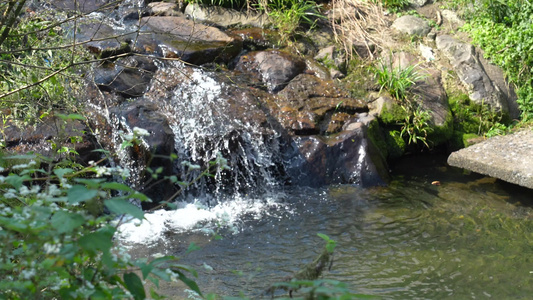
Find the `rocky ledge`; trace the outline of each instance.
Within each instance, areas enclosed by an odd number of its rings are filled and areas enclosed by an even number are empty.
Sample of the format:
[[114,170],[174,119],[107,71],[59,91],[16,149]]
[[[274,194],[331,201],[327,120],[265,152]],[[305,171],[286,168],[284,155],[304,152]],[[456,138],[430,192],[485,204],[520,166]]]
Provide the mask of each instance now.
[[493,137],[485,141],[452,153],[448,159],[448,163],[452,166],[458,167],[494,177],[502,180],[529,188],[533,188],[533,149],[533,131],[529,130],[525,130],[510,135]]

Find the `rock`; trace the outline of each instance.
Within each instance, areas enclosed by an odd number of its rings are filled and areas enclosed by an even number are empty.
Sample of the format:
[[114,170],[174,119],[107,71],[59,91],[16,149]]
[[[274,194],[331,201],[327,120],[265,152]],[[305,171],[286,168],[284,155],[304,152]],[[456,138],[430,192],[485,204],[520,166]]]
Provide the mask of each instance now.
[[117,31],[110,26],[99,21],[95,21],[87,24],[83,24],[79,25],[76,37],[77,42],[82,43],[87,49],[98,57],[103,58],[111,57],[112,56],[127,53],[131,51],[130,44],[126,41],[130,38],[127,36],[122,36],[123,32]]
[[136,43],[134,49],[137,52],[150,54],[168,58],[177,58],[190,63],[198,65],[210,62],[227,62],[234,58],[242,49],[242,44],[219,29],[194,22],[183,17],[164,17],[146,17],[141,19],[141,23],[146,25],[141,29],[141,35],[135,39]]
[[453,37],[446,35],[437,36],[436,43],[437,47],[449,60],[457,74],[461,82],[468,91],[470,99],[475,103],[481,105],[488,105],[494,109],[507,113],[509,112],[509,106],[503,94],[497,86],[494,86],[484,69],[478,58],[478,54],[472,45],[456,41]]
[[490,176],[519,185],[533,189],[533,155],[533,132],[530,130],[525,130],[510,135],[493,137],[485,141],[452,153],[447,160],[450,165]]
[[241,12],[231,9],[225,8],[218,6],[212,6],[204,7],[197,3],[189,3],[185,9],[185,14],[194,20],[199,21],[205,21],[209,23],[213,23],[219,26],[226,27],[238,25],[264,28],[271,23],[271,21],[266,14],[260,14],[249,12]]
[[54,0],[52,6],[60,10],[67,11],[78,11],[85,14],[90,13],[96,11],[110,10],[114,9],[118,5],[117,1],[111,0],[79,0],[75,1],[71,0]]
[[[136,144],[132,147],[128,148],[129,152],[128,162],[124,162],[132,170],[133,184],[141,184],[151,179],[151,173],[146,171],[146,168],[150,168],[154,171],[158,169],[162,170],[159,174],[161,180],[165,176],[169,176],[174,175],[174,167],[170,157],[175,150],[174,134],[166,117],[162,114],[158,112],[158,107],[152,103],[148,103],[140,101],[137,101],[121,107],[117,107],[111,110],[111,115],[118,119],[120,125],[118,129],[121,129],[128,133],[132,133],[135,127],[145,129],[150,134],[142,138],[143,143]],[[177,189],[172,188],[173,184],[168,181],[164,180],[160,182],[152,185],[148,188],[141,189],[148,197],[158,200],[163,200],[173,195]],[[143,203],[143,208],[150,208],[149,203]]]
[[306,67],[305,62],[300,58],[281,51],[273,50],[268,51],[256,51],[250,52],[244,55],[240,56],[235,66],[235,70],[247,73],[252,75],[256,82],[262,83],[269,92],[275,93],[281,90],[293,78],[304,71]]
[[427,62],[430,62],[435,60],[435,55],[434,57],[433,49],[430,47],[426,46],[421,43],[419,45],[419,49],[422,56],[423,57],[425,58]]
[[[92,151],[99,148],[93,136],[89,134],[85,123],[79,120],[69,119],[64,120],[54,115],[44,118],[34,125],[17,126],[14,122],[8,122],[4,127],[2,139],[5,144],[5,150],[7,153],[20,154],[37,153],[49,158],[58,159],[67,154],[59,154],[58,151],[61,147],[66,147],[79,153],[79,161],[82,163],[92,160],[97,161],[100,155]],[[70,137],[81,137],[81,139],[75,141]]]
[[98,68],[95,69],[94,76],[94,82],[98,85],[101,90],[117,93],[125,97],[137,97],[142,96],[147,89],[155,72],[157,69],[152,59],[144,57],[134,56],[124,58],[120,58],[113,62],[107,63]]
[[325,48],[320,49],[316,55],[315,55],[314,59],[321,62],[325,66],[330,69],[330,73],[333,70],[341,71],[346,69],[346,62],[347,58],[344,52],[336,49],[336,46],[332,45]]
[[179,8],[177,3],[159,2],[150,2],[146,7],[146,11],[148,15],[155,16],[176,16],[181,15]]
[[263,50],[269,48],[273,48],[276,46],[277,32],[261,28],[253,27],[249,28],[234,30],[230,31],[231,34],[240,37],[243,43],[244,48],[252,51]]
[[348,93],[337,88],[332,81],[324,81],[310,74],[300,74],[289,83],[282,91],[277,94],[277,98],[275,102],[268,102],[270,110],[284,128],[297,135],[324,134],[329,134],[338,132],[347,120],[353,118],[354,114],[367,111],[366,103],[362,100],[349,97]]
[[328,184],[348,183],[361,185],[365,187],[369,186],[384,185],[388,180],[388,171],[385,161],[373,143],[367,136],[367,129],[363,124],[356,126],[351,126],[354,130],[346,130],[332,137],[316,136],[294,137],[294,142],[302,159],[292,160],[293,164],[289,167],[289,171],[295,183],[314,186]]
[[442,17],[446,19],[449,23],[453,23],[454,24],[458,27],[460,27],[464,25],[464,21],[461,20],[454,11],[448,10],[444,9],[446,10],[442,10]]
[[410,35],[426,36],[430,32],[431,28],[428,23],[428,22],[421,18],[410,15],[406,15],[396,19],[393,23],[391,27],[403,33]]
[[386,95],[381,95],[376,99],[368,103],[369,109],[370,109],[369,114],[374,116],[378,116],[379,117],[382,113],[384,109],[389,109],[389,111],[394,103],[394,100],[390,97]]

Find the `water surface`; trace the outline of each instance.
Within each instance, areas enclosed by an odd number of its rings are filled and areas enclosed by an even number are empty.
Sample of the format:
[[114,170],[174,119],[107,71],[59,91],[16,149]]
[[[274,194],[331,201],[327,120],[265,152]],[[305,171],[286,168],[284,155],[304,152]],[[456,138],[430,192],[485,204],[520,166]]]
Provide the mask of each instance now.
[[[377,296],[384,299],[531,299],[533,292],[533,193],[529,190],[476,174],[466,174],[461,170],[448,167],[441,156],[402,160],[393,167],[393,180],[389,186],[364,189],[356,186],[342,185],[317,188],[286,188],[264,198],[248,199],[244,196],[229,201],[225,207],[190,209],[175,218],[182,219],[198,213],[205,216],[181,226],[167,226],[161,233],[160,239],[150,241],[149,245],[139,244],[132,249],[133,255],[147,255],[161,253],[183,257],[183,263],[195,267],[200,273],[198,283],[203,291],[233,296],[242,294],[254,299],[268,298],[264,293],[270,284],[281,281],[315,258],[321,252],[324,242],[315,234],[323,232],[338,242],[332,267],[322,277],[346,282],[354,292]],[[183,285],[162,285],[162,291],[175,299],[185,298]],[[202,248],[187,254],[186,249],[192,241]],[[219,240],[213,239],[213,231],[223,237]]]

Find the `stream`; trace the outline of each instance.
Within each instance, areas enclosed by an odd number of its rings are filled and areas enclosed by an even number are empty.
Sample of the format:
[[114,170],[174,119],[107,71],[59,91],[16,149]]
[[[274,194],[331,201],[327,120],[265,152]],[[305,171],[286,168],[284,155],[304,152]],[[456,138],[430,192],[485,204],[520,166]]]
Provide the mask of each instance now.
[[[134,257],[152,256],[158,253],[182,257],[181,263],[194,267],[199,273],[197,281],[202,291],[231,296],[243,295],[254,299],[271,298],[263,292],[272,284],[283,280],[314,259],[322,250],[325,243],[316,233],[322,233],[337,241],[333,265],[322,277],[346,282],[352,291],[385,299],[529,299],[533,293],[533,191],[476,174],[467,174],[463,171],[446,165],[444,155],[402,159],[394,165],[392,171],[392,182],[386,187],[361,188],[353,185],[335,185],[313,188],[291,187],[254,199],[245,195],[236,196],[210,208],[197,204],[183,204],[178,210],[171,212],[160,211],[148,217],[151,224],[145,223],[139,227],[128,225],[123,228],[122,240]],[[173,299],[184,299],[191,297],[181,283],[164,283],[159,290]],[[190,243],[200,246],[200,250],[187,253]],[[437,180],[441,185],[431,184]],[[221,239],[214,238],[215,232]]]

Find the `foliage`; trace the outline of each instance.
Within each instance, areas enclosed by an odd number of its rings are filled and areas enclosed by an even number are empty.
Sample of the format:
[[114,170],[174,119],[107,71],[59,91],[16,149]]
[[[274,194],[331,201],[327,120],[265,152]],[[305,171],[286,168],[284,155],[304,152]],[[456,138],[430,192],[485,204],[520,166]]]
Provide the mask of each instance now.
[[388,63],[381,61],[377,67],[374,67],[374,72],[381,91],[385,88],[395,99],[403,111],[403,120],[398,120],[401,127],[399,134],[401,138],[405,138],[408,144],[416,144],[421,141],[427,147],[429,147],[427,140],[428,134],[431,129],[429,125],[431,117],[428,111],[423,110],[421,106],[414,96],[410,91],[411,87],[417,82],[426,78],[416,70],[417,65],[411,65],[404,68],[400,66],[394,68],[391,56]]
[[400,136],[406,138],[409,144],[416,144],[421,141],[425,146],[429,148],[427,140],[428,134],[431,130],[429,123],[431,116],[427,111],[422,110],[416,101],[411,101],[401,107],[406,111],[406,115],[400,132]]
[[449,100],[451,108],[454,113],[454,126],[455,130],[465,133],[472,133],[477,135],[490,137],[496,135],[504,134],[508,129],[502,113],[496,111],[485,105],[478,105],[471,102],[467,95],[463,94],[458,96],[451,96]]
[[503,68],[510,82],[517,86],[518,102],[522,111],[522,119],[527,120],[533,118],[533,26],[531,26],[531,17],[533,13],[533,2],[521,0],[500,1],[496,0],[484,0],[474,2],[474,13],[468,14],[469,21],[463,28],[471,34],[473,39],[485,52],[485,56],[493,62]]
[[[141,281],[148,280],[158,286],[160,281],[180,280],[191,289],[201,295],[199,288],[186,274],[197,275],[194,270],[178,263],[178,258],[171,256],[162,256],[150,261],[144,259],[132,260],[122,247],[115,245],[113,237],[123,224],[133,218],[142,220],[145,214],[140,208],[132,204],[130,200],[150,201],[145,195],[118,181],[109,181],[102,177],[103,173],[114,175],[124,181],[130,174],[120,166],[112,168],[99,165],[106,159],[83,167],[69,159],[58,163],[38,155],[20,155],[3,158],[0,179],[0,240],[2,244],[0,248],[0,289],[5,297],[13,299],[59,298],[66,299],[92,298],[105,299],[121,299],[126,298],[145,299],[147,294]],[[161,297],[152,289],[149,295],[156,300]],[[134,134],[126,145],[140,137]],[[9,160],[26,161],[14,165]]]
[[392,12],[396,12],[400,11],[408,6],[409,6],[410,2],[409,0],[382,0],[382,3],[385,8]]
[[281,38],[281,44],[285,43],[296,31],[302,24],[313,27],[317,19],[323,17],[319,12],[320,6],[316,2],[307,0],[303,1],[299,0],[269,0],[267,1],[260,1],[258,5],[256,5],[259,11],[266,12],[272,20],[274,25],[279,31]]
[[55,26],[46,13],[38,14],[26,14],[20,23],[12,24],[9,33],[0,44],[0,65],[3,71],[0,77],[0,109],[7,109],[13,120],[34,120],[41,115],[54,109],[75,110],[74,96],[82,86],[81,78],[78,74],[82,67],[76,64],[87,59],[86,52],[79,46],[64,47],[68,42],[61,36],[65,34],[61,26]]
[[416,69],[418,65],[411,65],[404,68],[400,66],[396,67],[393,66],[392,56],[388,61],[389,62],[380,61],[377,67],[373,68],[377,81],[380,86],[380,91],[386,89],[396,100],[401,101],[405,100],[410,89],[416,82],[424,79],[425,77],[420,74]]

